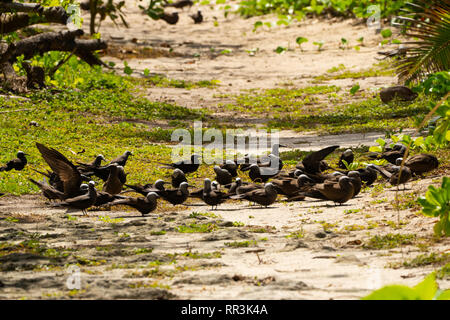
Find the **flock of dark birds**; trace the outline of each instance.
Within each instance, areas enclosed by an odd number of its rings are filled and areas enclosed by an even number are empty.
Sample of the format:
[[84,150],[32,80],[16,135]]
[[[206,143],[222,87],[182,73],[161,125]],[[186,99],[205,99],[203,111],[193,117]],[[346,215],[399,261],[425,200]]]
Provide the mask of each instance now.
[[[163,8],[170,7],[181,9],[187,7],[191,8],[194,3],[190,0],[179,0],[171,3],[167,2],[163,4]],[[159,15],[159,18],[165,21],[166,23],[171,24],[176,24],[179,20],[179,16],[178,12],[174,12],[168,13],[164,11]],[[200,10],[199,10],[194,14],[190,14],[189,17],[193,20],[195,24],[199,24],[203,22],[203,16]]]
[[[127,175],[123,169],[132,153],[128,151],[103,166],[102,162],[107,160],[100,154],[90,163],[72,162],[55,149],[36,142],[36,147],[51,170],[44,172],[32,169],[45,177],[40,181],[28,179],[40,188],[52,207],[66,207],[70,210],[81,210],[85,215],[88,208],[121,205],[132,207],[145,215],[156,209],[159,198],[174,205],[183,204],[189,198],[197,198],[213,208],[228,200],[246,200],[266,207],[274,203],[279,195],[283,195],[286,201],[302,201],[308,198],[326,200],[341,204],[357,196],[363,186],[370,186],[376,181],[379,175],[394,185],[405,185],[411,178],[436,169],[440,163],[434,155],[421,153],[403,160],[407,148],[399,142],[392,147],[388,147],[381,153],[372,152],[366,155],[370,159],[385,159],[388,163],[384,165],[369,164],[364,168],[353,170],[345,170],[354,160],[354,152],[349,148],[341,154],[336,168],[331,168],[324,159],[339,147],[335,145],[308,154],[291,171],[283,171],[283,162],[279,156],[280,144],[273,144],[271,153],[266,157],[251,157],[247,155],[240,159],[236,156],[233,160],[226,160],[222,164],[214,166],[215,178],[205,178],[203,188],[190,191],[191,186],[186,176],[197,171],[200,165],[200,157],[194,153],[189,159],[173,163],[157,163],[161,166],[173,170],[170,182],[160,179],[145,185],[126,185]],[[0,171],[21,170],[27,165],[26,153],[19,151],[17,157],[0,167]],[[244,182],[238,175],[238,171],[247,172],[251,182]],[[97,190],[95,179],[104,181],[101,191]],[[140,193],[144,197],[132,197],[124,195],[130,192]],[[173,188],[166,188],[165,184],[171,184]]]

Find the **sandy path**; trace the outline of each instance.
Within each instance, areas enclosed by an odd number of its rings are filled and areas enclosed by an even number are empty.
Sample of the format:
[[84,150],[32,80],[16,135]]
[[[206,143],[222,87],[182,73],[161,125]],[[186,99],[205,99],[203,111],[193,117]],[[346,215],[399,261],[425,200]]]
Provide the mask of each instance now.
[[[130,25],[130,29],[118,28],[106,20],[101,27],[102,37],[111,41],[112,47],[122,46],[122,57],[135,71],[134,75],[141,75],[145,68],[152,73],[161,74],[170,78],[196,81],[205,80],[219,80],[221,85],[214,90],[200,88],[188,90],[169,88],[150,88],[146,94],[153,99],[159,99],[191,107],[214,107],[219,102],[226,102],[219,94],[238,93],[242,90],[254,88],[271,88],[287,84],[294,87],[309,85],[313,77],[324,74],[328,69],[344,64],[348,70],[356,71],[370,68],[375,63],[380,62],[376,59],[381,36],[365,25],[352,20],[345,21],[308,19],[301,22],[294,22],[286,27],[276,26],[277,17],[273,15],[244,19],[232,14],[225,18],[222,11],[215,7],[195,5],[191,10],[180,11],[180,21],[175,25],[169,25],[162,21],[154,21],[142,15],[137,7],[130,5],[125,11]],[[391,77],[357,79],[362,89],[374,90],[395,83],[396,79]],[[148,47],[176,56],[132,59],[132,53]],[[195,25],[188,15],[198,10],[202,11],[206,21]],[[346,89],[352,87],[356,81],[349,79],[343,79],[328,82]],[[272,22],[273,28],[259,28],[256,32],[252,32],[254,23],[259,20]],[[123,70],[123,61],[117,58],[105,57],[105,61],[115,61],[117,70]],[[300,35],[310,40],[302,45],[303,52],[294,41]],[[339,48],[342,38],[346,38],[349,42],[350,49],[343,50]],[[359,37],[364,37],[364,44],[358,52],[354,48]],[[324,41],[323,50],[319,52],[313,41]],[[289,49],[280,55],[273,51],[279,46]],[[222,54],[223,50],[231,50],[231,52]],[[218,21],[218,25],[214,27],[214,21]]]
[[[37,238],[40,246],[68,253],[67,257],[53,258],[30,254],[20,249],[0,258],[0,266],[3,271],[0,280],[4,285],[0,292],[0,298],[119,298],[232,299],[356,299],[385,284],[398,283],[413,285],[438,266],[429,265],[408,269],[400,265],[420,254],[446,251],[450,240],[434,241],[431,228],[436,220],[419,215],[415,209],[393,211],[394,188],[387,188],[382,193],[369,190],[342,206],[335,206],[329,202],[313,201],[290,203],[277,202],[269,208],[249,207],[246,202],[227,203],[214,210],[198,203],[151,214],[144,218],[132,211],[90,211],[87,217],[73,212],[71,220],[64,218],[64,210],[47,208],[38,196],[2,199],[0,227],[0,238],[10,244]],[[385,235],[389,233],[415,236],[411,243],[380,250],[365,248],[374,235]],[[81,267],[81,291],[70,293],[66,286],[67,266],[78,262]],[[215,224],[211,232],[195,233],[179,233],[178,228],[192,224]],[[400,199],[413,192],[423,193],[431,178],[409,183],[407,192],[399,192]],[[233,248],[225,243],[241,243],[248,240],[251,246]],[[449,288],[450,280],[440,280],[440,288]],[[303,236],[299,238],[288,236],[302,230]],[[181,256],[190,252],[207,256]],[[100,220],[105,215],[117,220]],[[154,233],[162,230],[166,231],[162,236]],[[13,216],[19,221],[10,221]]]

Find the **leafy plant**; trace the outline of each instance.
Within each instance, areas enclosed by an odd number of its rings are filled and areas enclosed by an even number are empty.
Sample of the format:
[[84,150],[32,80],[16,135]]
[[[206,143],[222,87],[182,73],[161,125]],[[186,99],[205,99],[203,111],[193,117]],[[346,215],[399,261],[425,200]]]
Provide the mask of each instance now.
[[436,281],[436,273],[434,272],[429,275],[421,282],[414,287],[410,287],[402,285],[389,285],[375,291],[362,299],[365,300],[450,300],[450,290],[440,290]]
[[278,46],[274,51],[279,54],[283,53],[283,52],[287,51],[287,48],[286,47]]
[[405,35],[418,39],[414,41],[404,42],[408,47],[407,53],[405,57],[399,59],[396,65],[397,72],[400,79],[407,82],[424,79],[430,73],[448,70],[450,69],[450,4],[448,1],[434,0],[417,0],[407,8],[409,12],[406,17],[399,17],[399,19],[409,25]]
[[439,98],[443,97],[446,93],[450,92],[450,71],[442,71],[438,72],[429,75],[426,79],[413,88],[413,92],[414,91],[418,93],[422,92],[428,95],[433,95]]
[[[80,4],[82,9],[90,11],[90,34],[93,35],[99,31],[102,21],[109,17],[113,23],[117,26],[118,25],[116,21],[119,17],[122,22],[124,26],[128,28],[128,24],[124,17],[125,16],[121,9],[125,6],[125,1],[121,1],[116,3],[111,0],[104,1],[102,0],[89,0],[88,2]],[[97,30],[95,30],[95,25],[97,16],[99,16],[99,21],[97,26]]]
[[435,224],[434,230],[435,234],[439,236],[445,235],[446,236],[450,236],[450,177],[443,177],[442,183],[440,189],[433,186],[429,186],[427,191],[425,195],[418,198],[418,202],[423,206],[422,212],[425,216],[438,217],[441,219]]
[[296,40],[296,42],[299,46],[302,51],[303,51],[302,46],[301,47],[302,43],[304,43],[308,42],[308,39],[304,37],[297,37]]
[[312,43],[317,46],[318,46],[318,51],[321,51],[324,44],[324,42],[322,41],[316,41]]
[[358,82],[356,85],[352,86],[351,90],[350,88],[350,92],[353,96],[360,88],[360,86]]

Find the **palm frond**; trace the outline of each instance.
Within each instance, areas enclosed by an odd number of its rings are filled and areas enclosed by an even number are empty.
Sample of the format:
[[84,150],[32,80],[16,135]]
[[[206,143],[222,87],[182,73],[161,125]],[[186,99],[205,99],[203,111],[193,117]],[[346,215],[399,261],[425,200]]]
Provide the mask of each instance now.
[[407,26],[406,36],[412,37],[418,40],[403,43],[407,46],[407,54],[396,62],[395,65],[400,81],[407,82],[421,80],[431,73],[442,71],[450,69],[450,3],[446,0],[417,0],[415,4],[406,3],[410,5],[408,16],[401,16],[397,19],[404,21]]

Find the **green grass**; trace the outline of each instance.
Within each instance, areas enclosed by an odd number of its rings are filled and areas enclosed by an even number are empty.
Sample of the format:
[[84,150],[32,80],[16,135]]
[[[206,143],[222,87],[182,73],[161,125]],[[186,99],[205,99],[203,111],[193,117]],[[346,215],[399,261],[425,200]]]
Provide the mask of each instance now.
[[398,247],[402,245],[410,245],[415,240],[416,236],[413,234],[392,234],[390,233],[382,236],[376,235],[369,239],[368,243],[364,247],[368,249],[390,249]]
[[188,89],[201,88],[215,88],[220,84],[220,80],[202,80],[195,82],[185,80],[171,79],[159,75],[155,75],[155,76],[143,78],[136,78],[128,77],[130,81],[138,85],[145,87],[168,87]]
[[328,70],[326,74],[314,77],[314,82],[319,82],[331,80],[346,79],[358,79],[370,77],[395,76],[394,69],[391,68],[388,60],[375,64],[370,68],[357,71],[346,70],[345,65],[341,64]]
[[233,248],[237,248],[246,247],[255,246],[257,245],[257,241],[253,240],[251,241],[244,241],[238,242],[239,241],[229,242],[223,243],[227,246]]
[[[56,91],[44,90],[29,94],[26,99],[8,99],[0,96],[0,163],[5,163],[16,156],[17,151],[21,150],[29,154],[27,158],[29,163],[23,171],[12,171],[3,173],[0,182],[0,191],[17,195],[38,191],[38,188],[30,183],[26,178],[31,177],[41,180],[41,176],[30,169],[47,170],[48,167],[35,146],[36,142],[56,148],[72,161],[90,162],[98,154],[103,154],[107,159],[111,159],[130,149],[134,154],[127,163],[126,172],[140,172],[140,175],[128,175],[128,183],[146,183],[168,174],[168,170],[162,169],[150,161],[170,162],[171,150],[168,146],[153,144],[153,142],[170,141],[172,132],[177,127],[187,128],[185,121],[190,123],[195,119],[203,119],[206,113],[171,104],[151,101],[138,95],[139,89],[129,78],[102,71],[98,68],[88,68],[81,64],[75,76],[65,70],[65,77],[52,81],[59,87]],[[145,122],[154,120],[174,121],[178,126],[170,128],[151,127]],[[85,150],[81,155],[74,155],[71,150],[77,152]],[[31,121],[38,122],[38,127],[29,125]]]
[[177,226],[176,230],[177,232],[184,233],[207,233],[212,232],[218,229],[217,225],[215,224],[209,223],[203,224],[199,224],[191,223],[193,224]]
[[412,103],[397,103],[385,104],[377,97],[366,97],[354,102],[346,103],[347,93],[338,94],[341,88],[334,86],[314,86],[301,89],[291,89],[283,88],[260,90],[253,90],[233,97],[234,102],[223,106],[226,110],[242,113],[260,119],[268,119],[263,123],[267,128],[303,130],[313,130],[323,133],[364,132],[371,130],[386,131],[394,131],[400,128],[413,127],[415,123],[415,117],[423,114],[429,111],[429,98],[421,96]]
[[403,266],[409,268],[419,267],[429,265],[440,265],[450,263],[450,253],[441,253],[433,252],[429,254],[423,254],[418,256],[411,260],[403,262]]
[[438,279],[450,279],[450,263],[445,264],[442,268],[437,271],[436,275]]

